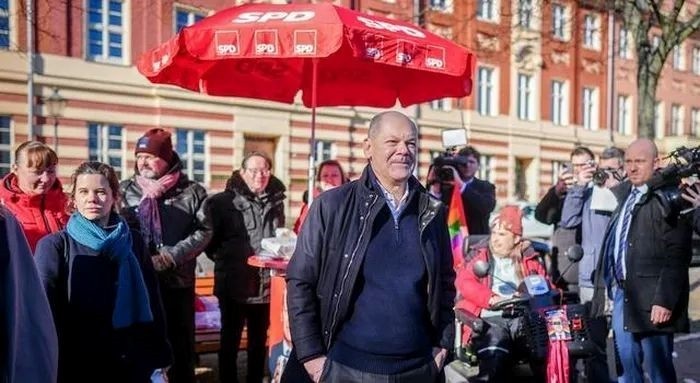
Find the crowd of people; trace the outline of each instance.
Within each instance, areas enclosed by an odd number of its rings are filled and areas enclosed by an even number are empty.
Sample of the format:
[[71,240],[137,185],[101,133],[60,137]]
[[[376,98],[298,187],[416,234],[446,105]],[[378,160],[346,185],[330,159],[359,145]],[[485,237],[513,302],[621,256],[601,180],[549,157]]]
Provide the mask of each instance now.
[[[316,189],[307,191],[296,222],[297,246],[288,266],[286,298],[291,348],[281,382],[440,381],[453,354],[455,330],[461,331],[480,359],[476,381],[509,382],[514,351],[522,341],[518,321],[501,317],[491,306],[517,294],[526,275],[539,274],[557,287],[577,292],[589,313],[592,335],[599,351],[580,372],[590,381],[609,382],[605,343],[610,327],[614,333],[617,377],[624,382],[643,382],[645,371],[654,382],[676,382],[672,359],[674,333],[688,331],[689,268],[692,231],[700,232],[700,208],[681,216],[670,210],[662,192],[648,184],[660,164],[654,141],[639,138],[626,149],[606,148],[597,159],[589,148],[577,147],[536,209],[537,220],[556,226],[549,259],[542,260],[523,233],[522,212],[518,206],[505,206],[490,220],[496,204],[495,185],[477,178],[481,154],[471,145],[457,152],[450,181],[440,180],[431,169],[425,188],[415,177],[418,131],[411,119],[398,111],[378,113],[371,121],[363,147],[367,164],[358,180],[349,181],[339,161],[325,161],[317,168]],[[273,165],[268,153],[247,153],[220,193],[209,195],[201,185],[187,178],[167,130],[151,128],[136,142],[134,175],[120,183],[113,168],[101,162],[84,162],[74,170],[67,195],[57,177],[58,158],[52,148],[33,140],[17,146],[11,171],[0,183],[0,297],[4,310],[0,338],[0,375],[8,382],[195,382],[195,350],[194,298],[196,257],[202,252],[214,262],[214,291],[221,313],[219,381],[237,382],[237,358],[244,326],[247,330],[247,381],[263,382],[270,315],[270,270],[248,266],[247,258],[262,251],[262,240],[285,226],[286,185],[272,174]],[[455,267],[446,214],[455,193],[460,196],[469,235],[484,238],[466,247],[465,262]],[[484,320],[487,330],[474,335],[467,329],[454,329],[454,306]],[[563,250],[575,243],[582,244],[584,255],[577,267],[569,268]],[[700,207],[700,184],[684,188],[683,198],[695,208]],[[479,261],[491,265],[488,276],[476,275],[472,266]],[[310,192],[314,203],[305,203]]]

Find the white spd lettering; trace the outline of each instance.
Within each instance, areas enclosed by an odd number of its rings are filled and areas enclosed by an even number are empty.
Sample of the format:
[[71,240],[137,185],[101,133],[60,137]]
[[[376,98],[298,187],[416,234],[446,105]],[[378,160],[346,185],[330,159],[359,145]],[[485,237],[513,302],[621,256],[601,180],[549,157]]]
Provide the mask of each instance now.
[[409,54],[405,53],[398,53],[397,56],[397,61],[400,63],[407,63],[411,62],[412,58],[413,57]]
[[406,26],[398,25],[383,21],[370,19],[362,16],[358,16],[357,19],[359,21],[367,27],[376,29],[381,30],[385,30],[393,32],[398,32],[407,34],[407,35],[419,38],[425,38],[426,36],[424,33],[417,29]]
[[295,53],[300,54],[310,54],[314,53],[314,46],[309,44],[299,44],[295,45]]
[[291,12],[245,12],[238,15],[232,22],[240,24],[257,22],[260,23],[264,23],[269,21],[278,20],[285,22],[298,22],[312,20],[315,16],[315,12],[311,11],[295,11]]
[[274,44],[257,44],[256,47],[256,53],[259,54],[265,54],[276,53],[276,48]]
[[436,58],[427,58],[426,61],[426,66],[430,68],[443,68],[444,66],[444,61]]
[[238,50],[235,44],[221,44],[221,45],[217,45],[217,55],[234,55],[238,53]]

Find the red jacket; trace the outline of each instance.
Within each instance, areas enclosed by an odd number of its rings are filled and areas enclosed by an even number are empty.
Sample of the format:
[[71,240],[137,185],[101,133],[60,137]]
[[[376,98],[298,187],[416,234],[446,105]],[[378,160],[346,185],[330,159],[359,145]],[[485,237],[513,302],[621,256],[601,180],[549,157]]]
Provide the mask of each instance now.
[[15,173],[10,173],[3,178],[0,187],[0,204],[4,205],[16,217],[24,231],[24,232],[33,253],[37,243],[42,237],[48,234],[62,230],[68,222],[67,204],[68,200],[62,189],[61,182],[57,179],[51,189],[46,194],[30,196],[22,192],[17,185],[17,179]]
[[[483,278],[478,278],[473,271],[473,265],[476,261],[481,260],[492,264],[493,262],[487,242],[478,244],[469,251],[466,261],[461,268],[457,270],[457,274],[455,283],[458,295],[456,306],[469,312],[478,317],[482,310],[489,307],[488,303],[491,297],[495,295],[492,291],[492,277],[489,275]],[[546,278],[546,272],[544,267],[537,259],[538,254],[532,246],[528,246],[523,252],[522,259],[520,263],[522,275],[531,275],[533,271]],[[467,326],[463,326],[463,339],[468,340],[472,330]]]

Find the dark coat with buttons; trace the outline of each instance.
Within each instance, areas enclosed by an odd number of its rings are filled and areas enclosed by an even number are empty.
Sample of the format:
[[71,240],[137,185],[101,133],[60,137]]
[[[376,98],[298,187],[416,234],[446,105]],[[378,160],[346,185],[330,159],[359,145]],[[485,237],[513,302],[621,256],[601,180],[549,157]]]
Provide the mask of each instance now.
[[[627,247],[625,260],[626,272],[624,291],[624,326],[627,331],[635,333],[646,332],[689,332],[688,312],[689,284],[688,270],[691,257],[691,224],[677,215],[673,214],[661,192],[649,190],[633,209],[627,240]],[[628,180],[612,189],[618,201],[618,207],[612,216],[606,231],[594,281],[596,288],[592,309],[593,316],[600,316],[604,314],[606,284],[613,280],[614,244],[616,227],[627,199],[631,191],[631,185]],[[651,305],[659,305],[672,311],[671,321],[659,326],[652,324],[650,320]]]
[[[166,327],[157,279],[146,245],[138,232],[132,231],[132,248],[141,268],[148,292],[154,321],[149,323],[139,323],[123,329],[113,329],[112,318],[116,295],[118,272],[118,265],[107,256],[76,242],[65,230],[47,236],[39,241],[35,254],[37,268],[50,304],[59,339],[59,382],[86,382],[90,381],[144,383],[150,382],[150,376],[155,369],[166,367],[172,363],[171,351],[166,336]],[[70,283],[70,301],[68,297],[68,283]]]
[[[331,347],[339,330],[351,311],[358,308],[353,305],[353,287],[361,270],[366,249],[369,243],[375,218],[386,202],[382,193],[371,180],[371,168],[367,165],[360,179],[323,193],[313,203],[298,239],[295,252],[287,269],[287,298],[290,328],[294,347],[283,377],[286,382],[308,382],[308,375],[302,366],[304,362],[326,354]],[[419,193],[418,226],[415,234],[420,236],[421,250],[426,265],[427,285],[426,303],[430,317],[431,328],[425,330],[430,332],[433,346],[451,350],[454,340],[454,323],[455,275],[443,204],[428,194],[415,178],[410,177],[409,188],[417,188]],[[392,325],[389,323],[378,323],[377,328]],[[387,278],[391,278],[391,270],[386,270]]]

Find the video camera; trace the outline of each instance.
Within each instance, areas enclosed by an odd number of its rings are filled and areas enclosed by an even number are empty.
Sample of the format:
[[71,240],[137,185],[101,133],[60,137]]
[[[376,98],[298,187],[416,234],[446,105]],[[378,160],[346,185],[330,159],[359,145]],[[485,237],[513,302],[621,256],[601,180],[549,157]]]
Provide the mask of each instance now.
[[442,131],[442,143],[445,151],[433,159],[432,167],[436,178],[435,182],[443,184],[453,181],[454,175],[452,171],[449,167],[453,167],[457,170],[459,166],[467,166],[467,160],[456,153],[456,149],[457,147],[466,145],[467,141],[465,131],[462,129],[449,129]]
[[670,160],[669,165],[654,174],[648,183],[650,190],[657,190],[661,192],[672,212],[683,214],[688,211],[692,210],[692,205],[681,197],[684,189],[687,185],[681,185],[682,179],[700,174],[700,146],[693,148],[687,148],[682,146],[668,154]]

